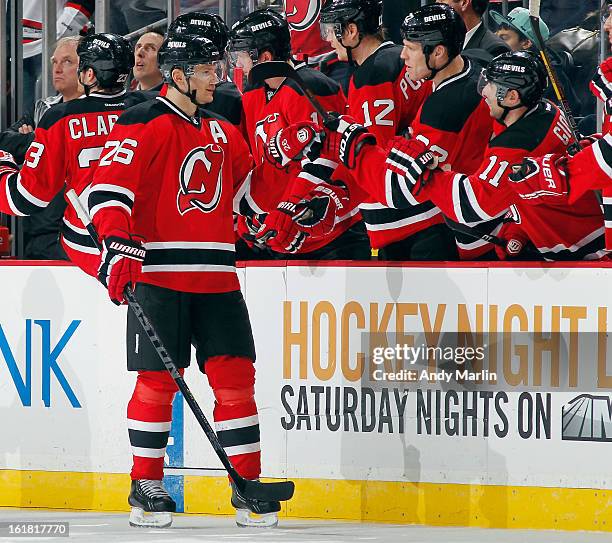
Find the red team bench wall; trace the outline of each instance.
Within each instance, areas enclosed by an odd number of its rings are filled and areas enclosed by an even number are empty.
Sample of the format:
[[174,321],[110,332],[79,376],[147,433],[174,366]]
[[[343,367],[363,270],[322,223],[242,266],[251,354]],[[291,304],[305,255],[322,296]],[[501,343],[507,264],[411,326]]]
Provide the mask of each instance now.
[[[441,525],[582,530],[612,530],[610,453],[612,445],[612,348],[609,342],[612,266],[600,263],[534,264],[427,264],[258,262],[239,265],[239,275],[251,316],[257,348],[257,396],[261,417],[263,475],[296,480],[296,498],[283,505],[283,516]],[[102,287],[71,265],[9,261],[0,266],[2,310],[0,314],[0,506],[111,510],[128,510],[124,492],[131,455],[123,416],[134,378],[125,371],[124,321],[126,309],[111,305]],[[167,454],[168,484],[181,512],[230,514],[227,481],[197,424],[179,397]],[[211,413],[213,399],[204,377],[192,367],[185,376],[207,414]]]

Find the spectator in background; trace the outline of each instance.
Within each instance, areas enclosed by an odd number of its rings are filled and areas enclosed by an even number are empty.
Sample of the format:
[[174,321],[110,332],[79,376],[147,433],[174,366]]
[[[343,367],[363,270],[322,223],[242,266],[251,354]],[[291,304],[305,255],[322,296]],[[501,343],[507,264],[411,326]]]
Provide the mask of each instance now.
[[[535,54],[540,54],[536,45],[537,40],[532,28],[528,8],[518,7],[509,12],[506,18],[498,12],[491,12],[490,16],[499,27],[496,34],[503,39],[513,52],[522,50],[531,51]],[[547,52],[573,113],[581,110],[581,103],[570,80],[569,73],[569,67],[573,64],[570,53],[552,51],[547,46]],[[547,25],[541,17],[539,21],[540,32],[545,43],[549,36],[549,30]],[[558,102],[553,88],[550,84],[545,91],[544,97],[552,101]]]
[[590,13],[599,10],[599,0],[542,0],[541,7],[540,16],[547,21],[550,29],[550,35],[552,36],[565,29],[584,26],[584,22]]
[[[0,134],[0,149],[10,152],[18,163],[22,163],[27,150],[34,139],[34,130],[45,112],[56,104],[79,98],[83,93],[83,87],[79,84],[77,74],[78,64],[77,47],[81,39],[78,35],[59,39],[51,58],[53,85],[58,94],[54,96],[39,100],[35,103],[34,108],[5,131]],[[60,225],[66,205],[62,190],[40,214],[23,218],[24,240],[24,258],[38,260],[53,260],[68,259],[59,242]]]
[[487,29],[483,21],[483,16],[486,11],[489,4],[489,0],[439,0],[439,3],[444,3],[452,7],[461,17],[467,29],[467,32],[464,44],[464,50],[470,50],[474,49],[487,51],[489,59],[484,58],[481,60],[489,60],[496,56],[505,52],[509,51],[509,48],[499,36],[497,36]]
[[133,70],[134,80],[138,82],[134,90],[153,91],[157,91],[161,90],[163,80],[157,59],[157,53],[163,42],[164,38],[163,34],[155,31],[151,31],[142,35],[137,42],[134,49],[135,62]]
[[[42,68],[42,24],[43,4],[42,0],[23,0],[23,13],[22,17],[23,27],[23,111],[30,110],[34,104],[36,93],[36,83],[41,74]],[[78,35],[81,30],[88,22],[94,9],[95,4],[94,0],[56,0],[57,10],[57,40],[65,37]]]

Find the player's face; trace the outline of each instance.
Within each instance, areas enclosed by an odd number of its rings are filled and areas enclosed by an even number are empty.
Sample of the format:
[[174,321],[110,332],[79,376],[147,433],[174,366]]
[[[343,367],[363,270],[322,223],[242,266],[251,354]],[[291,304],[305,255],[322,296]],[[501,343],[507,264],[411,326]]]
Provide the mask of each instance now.
[[254,64],[253,60],[249,51],[237,51],[232,53],[232,64],[236,67],[242,68],[244,75],[248,76]]
[[510,48],[513,51],[523,50],[519,34],[515,31],[509,28],[501,27],[496,33]]
[[74,94],[79,86],[77,72],[79,59],[76,53],[76,43],[66,43],[66,44],[58,46],[51,57],[53,85],[56,91],[64,95]]
[[497,87],[495,83],[488,81],[482,90],[481,93],[490,110],[490,114],[493,118],[497,119],[501,118],[504,112],[503,108],[498,105],[497,94]]
[[337,38],[336,35],[337,32],[342,32],[342,25],[339,23],[330,23],[328,24],[321,24],[321,35],[324,40],[330,43],[331,46],[335,51],[340,61],[348,61],[347,50],[340,42]]
[[608,34],[608,39],[611,46],[612,46],[612,4],[606,7],[608,8],[604,12],[604,29]]
[[205,104],[213,101],[213,97],[216,86],[219,81],[219,72],[221,68],[218,62],[217,64],[203,64],[195,66],[193,75],[190,76],[190,82],[192,90],[196,90],[196,101],[201,104]]
[[421,44],[414,42],[403,40],[403,48],[401,52],[401,57],[407,68],[407,72],[410,78],[414,81],[420,80],[430,76],[431,72],[427,67],[425,55],[424,55]]
[[159,70],[157,59],[157,53],[163,41],[163,37],[155,33],[145,33],[137,42],[135,48],[135,64],[133,70],[135,79],[139,80],[157,75],[161,78],[161,73]]

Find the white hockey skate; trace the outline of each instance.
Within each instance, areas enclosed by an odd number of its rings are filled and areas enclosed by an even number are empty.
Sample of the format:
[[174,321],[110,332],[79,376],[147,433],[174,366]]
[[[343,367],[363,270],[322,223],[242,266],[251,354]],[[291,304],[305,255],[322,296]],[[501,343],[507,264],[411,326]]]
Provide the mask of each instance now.
[[127,502],[132,506],[129,521],[130,526],[135,527],[158,528],[164,528],[169,527],[172,523],[172,513],[176,511],[176,504],[163,486],[162,481],[142,479],[144,480],[132,480],[131,491]]
[[241,527],[253,527],[272,528],[277,526],[278,522],[278,513],[280,510],[280,502],[276,501],[266,502],[248,498],[241,495],[233,482],[232,485],[232,494],[231,501],[232,505],[236,510],[236,524]]

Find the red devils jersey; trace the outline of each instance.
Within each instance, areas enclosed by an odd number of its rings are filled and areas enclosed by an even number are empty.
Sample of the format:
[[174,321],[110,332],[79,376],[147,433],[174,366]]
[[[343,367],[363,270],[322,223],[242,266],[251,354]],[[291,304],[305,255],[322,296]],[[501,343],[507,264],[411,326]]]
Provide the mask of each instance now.
[[[612,133],[612,57],[609,57],[600,65],[590,85],[592,92],[604,105],[602,133],[607,134]],[[612,188],[607,187],[602,190],[604,212],[606,220],[605,224],[606,228],[606,248],[612,251]]]
[[[559,110],[549,102],[541,102],[524,116],[490,141],[482,164],[472,175],[438,170],[418,194],[417,200],[431,199],[450,220],[473,226],[487,233],[497,234],[503,222],[503,217],[510,205],[514,203],[516,222],[546,260],[593,259],[603,257],[603,218],[600,207],[593,193],[585,194],[572,205],[553,205],[531,206],[520,201],[508,185],[507,177],[512,164],[520,163],[525,155],[540,156],[548,153],[563,152],[570,141],[569,125]],[[384,159],[386,166],[386,185],[381,184],[379,178],[370,178],[366,183],[385,201],[396,206],[413,205],[415,199],[407,188],[405,175],[409,173],[410,165],[403,160],[400,145],[382,158],[379,150],[367,148],[368,154],[360,158],[360,165],[365,161],[373,172]],[[474,258],[492,249],[486,242],[461,235],[463,257]],[[359,174],[366,169],[360,166]]]
[[[390,42],[385,42],[358,67],[351,78],[348,95],[349,114],[375,134],[379,145],[384,146],[392,138],[408,129],[422,103],[431,91],[431,82],[414,82],[408,77],[404,63],[400,57],[401,48]],[[390,209],[368,198],[359,206],[366,226],[372,247],[381,248],[392,243],[406,238],[432,225],[442,221],[441,215],[430,202],[408,209]]]
[[320,12],[322,0],[284,0],[284,4],[287,21],[290,30],[292,53],[297,56],[304,55],[310,58],[319,56],[329,52],[331,49],[329,42],[323,40],[320,31]]
[[424,142],[438,157],[440,168],[450,170],[459,171],[469,174],[473,173],[481,163],[485,149],[493,131],[493,121],[486,103],[477,92],[478,71],[471,61],[464,58],[465,65],[462,71],[439,84],[424,102],[411,126],[411,135]]
[[[258,162],[265,162],[264,153],[267,141],[281,129],[294,123],[302,121],[312,121],[320,124],[322,121],[300,89],[290,80],[286,80],[275,92],[263,84],[249,89],[243,95],[246,131],[248,135],[253,155]],[[333,177],[346,180],[349,175],[346,168],[324,158],[308,161],[300,169],[292,169],[285,174],[284,181],[276,186],[274,194],[269,195],[270,201],[274,201],[274,207],[265,211],[271,211],[288,194],[305,195],[314,185]],[[346,109],[346,99],[340,85],[325,75],[301,63],[296,69],[309,89],[311,89],[326,110],[345,113]],[[361,219],[357,205],[358,200],[356,195],[351,195],[352,200],[346,207],[346,213],[337,218],[336,226],[330,235],[315,241],[307,239],[299,252],[304,253],[316,250],[332,241]]]
[[[568,160],[567,169],[570,186],[569,201],[573,202],[587,191],[601,189],[605,191],[612,189],[612,132],[607,132],[604,137],[592,145],[581,151],[576,155]],[[606,228],[612,228],[612,215],[608,212],[610,208],[606,207]]]
[[[19,173],[5,169],[0,174],[0,211],[15,215],[30,215],[42,211],[62,188],[75,190],[86,204],[87,190],[91,182],[96,165],[114,124],[125,108],[149,98],[149,94],[140,92],[130,93],[121,92],[115,95],[91,93],[89,96],[56,105],[43,116],[35,131],[35,139],[28,149],[22,169]],[[99,253],[71,205],[67,205],[62,226],[62,240],[69,257],[90,274],[95,274]]]
[[159,97],[131,109],[120,118],[112,132],[97,169],[89,197],[90,215],[102,239],[119,229],[144,237],[147,254],[143,263],[141,282],[185,292],[225,292],[239,289],[235,266],[233,211],[253,202],[255,195],[251,190],[257,179],[269,179],[273,184],[274,167],[263,176],[264,165],[252,172],[253,162],[246,143],[235,127],[227,121],[211,117],[189,117],[165,97]]

